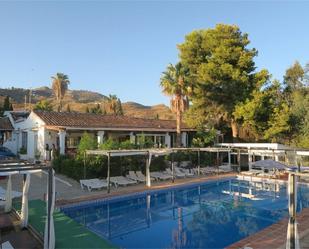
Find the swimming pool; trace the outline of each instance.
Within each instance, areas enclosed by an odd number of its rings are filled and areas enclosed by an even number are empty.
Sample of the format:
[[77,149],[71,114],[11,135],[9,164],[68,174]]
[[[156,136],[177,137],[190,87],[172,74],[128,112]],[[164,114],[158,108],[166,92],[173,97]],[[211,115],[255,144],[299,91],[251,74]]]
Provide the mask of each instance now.
[[[62,211],[67,215],[103,238],[122,248],[223,248],[268,226],[287,216],[287,198],[285,185],[277,183],[250,182],[234,179],[229,179],[213,182],[190,185],[163,190],[147,192],[124,197],[119,197],[63,207]],[[298,211],[302,208],[309,206],[309,189],[304,186],[299,186],[298,195]]]

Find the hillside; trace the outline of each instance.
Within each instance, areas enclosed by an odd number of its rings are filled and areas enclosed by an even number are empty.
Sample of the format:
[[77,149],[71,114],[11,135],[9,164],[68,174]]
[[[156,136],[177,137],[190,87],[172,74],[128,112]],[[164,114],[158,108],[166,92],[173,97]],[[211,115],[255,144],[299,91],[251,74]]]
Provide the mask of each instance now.
[[167,106],[162,104],[151,106],[145,106],[138,103],[132,102],[126,102],[122,104],[122,105],[125,115],[139,117],[155,118],[164,119],[175,119],[174,115]]
[[[69,103],[71,111],[85,112],[86,108],[90,108],[93,107],[99,103],[102,103],[108,98],[104,95],[99,93],[86,90],[69,90],[66,94],[63,102],[65,108]],[[147,106],[134,102],[126,102],[121,104],[125,115],[137,117],[151,118],[170,119],[174,119],[174,115],[166,105],[160,104],[152,106]],[[25,95],[27,103],[29,100],[29,89],[17,88],[0,88],[0,102],[3,102],[5,96],[9,96],[13,104],[14,109],[23,109],[25,105]],[[53,95],[52,89],[48,87],[44,86],[38,88],[32,89],[31,103],[34,104],[43,99],[46,99],[51,102],[55,109],[57,105]]]

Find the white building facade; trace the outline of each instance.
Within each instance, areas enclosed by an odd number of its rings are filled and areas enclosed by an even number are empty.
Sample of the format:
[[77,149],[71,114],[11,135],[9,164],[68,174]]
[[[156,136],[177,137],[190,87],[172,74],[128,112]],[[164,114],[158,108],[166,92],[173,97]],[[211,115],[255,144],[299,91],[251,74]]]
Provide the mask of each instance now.
[[[97,140],[98,144],[102,143],[107,139],[113,139],[121,142],[128,140],[134,144],[138,144],[145,140],[153,143],[155,147],[174,147],[176,139],[176,122],[173,120],[159,120],[136,118],[124,116],[103,115],[86,113],[76,113],[33,111],[29,113],[25,112],[19,112],[9,111],[4,114],[11,122],[13,129],[10,134],[3,142],[3,146],[9,148],[13,153],[18,154],[24,159],[33,159],[50,160],[50,152],[52,148],[56,148],[61,154],[74,154],[82,136],[86,132],[92,136]],[[181,137],[182,137],[182,146],[186,147],[190,146],[190,138],[195,130],[183,125]]]

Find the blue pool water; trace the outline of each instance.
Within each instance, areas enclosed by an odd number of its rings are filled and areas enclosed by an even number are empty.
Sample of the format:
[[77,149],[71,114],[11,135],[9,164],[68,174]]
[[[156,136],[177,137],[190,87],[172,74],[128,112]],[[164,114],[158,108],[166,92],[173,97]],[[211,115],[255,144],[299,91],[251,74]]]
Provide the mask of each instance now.
[[[115,245],[124,248],[223,248],[272,224],[287,216],[287,198],[285,185],[256,183],[231,179],[223,181],[191,185],[160,191],[153,191],[132,196],[81,204],[62,208],[64,213],[100,236],[110,241]],[[304,186],[299,186],[298,193],[298,210],[309,206],[309,189]]]

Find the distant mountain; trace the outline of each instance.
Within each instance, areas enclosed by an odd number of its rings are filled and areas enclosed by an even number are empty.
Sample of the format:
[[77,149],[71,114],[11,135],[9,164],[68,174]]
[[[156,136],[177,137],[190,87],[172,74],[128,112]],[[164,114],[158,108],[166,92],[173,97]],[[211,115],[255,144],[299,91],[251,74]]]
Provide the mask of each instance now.
[[171,111],[166,105],[162,104],[151,106],[146,106],[138,103],[132,102],[126,102],[122,104],[122,105],[125,115],[139,117],[153,118],[166,119],[175,119],[174,115]]
[[[69,90],[66,94],[63,103],[65,109],[68,104],[72,111],[85,112],[87,107],[89,108],[93,107],[98,104],[102,104],[107,98],[106,96],[97,92],[90,91],[86,90]],[[166,105],[162,104],[151,106],[147,106],[134,102],[126,102],[121,104],[125,115],[129,116],[149,118],[170,119],[175,119],[174,115],[171,111]],[[0,103],[4,100],[5,96],[9,96],[13,104],[14,109],[23,109],[25,105],[25,95],[27,103],[29,101],[30,89],[17,88],[11,87],[13,88],[0,88]],[[49,100],[56,109],[57,104],[53,95],[52,89],[46,86],[32,89],[31,99],[31,103],[34,104],[43,99]]]

